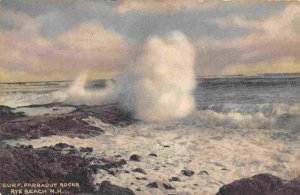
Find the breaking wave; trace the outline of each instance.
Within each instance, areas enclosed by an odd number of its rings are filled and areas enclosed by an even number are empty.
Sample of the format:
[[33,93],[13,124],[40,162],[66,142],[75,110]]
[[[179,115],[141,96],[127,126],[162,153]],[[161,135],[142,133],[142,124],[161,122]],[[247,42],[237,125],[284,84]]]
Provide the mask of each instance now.
[[220,127],[236,129],[245,129],[243,128],[252,129],[287,129],[296,131],[300,130],[300,104],[279,104],[272,103],[268,104],[250,104],[246,105],[234,104],[226,104],[217,106],[213,105],[209,106],[204,109],[201,109],[195,112],[190,119],[192,123],[196,123],[197,126],[208,127]]
[[194,73],[194,64],[195,54],[193,46],[183,34],[179,32],[175,32],[165,38],[157,37],[152,37],[146,43],[141,53],[133,63],[129,67],[125,74],[119,76],[115,84],[110,83],[103,90],[89,90],[85,88],[86,79],[84,74],[77,79],[68,90],[56,94],[56,96],[68,103],[77,104],[98,105],[108,103],[119,103],[124,109],[128,110],[134,114],[136,118],[146,121],[164,121],[182,118],[188,115],[193,110],[195,105],[194,100],[193,91],[196,85],[196,81]]

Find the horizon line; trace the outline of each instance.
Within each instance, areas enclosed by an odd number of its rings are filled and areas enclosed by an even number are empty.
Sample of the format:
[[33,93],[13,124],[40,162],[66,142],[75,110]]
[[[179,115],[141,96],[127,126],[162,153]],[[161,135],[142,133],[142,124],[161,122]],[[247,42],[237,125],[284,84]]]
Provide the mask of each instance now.
[[[214,78],[231,77],[247,77],[261,76],[279,75],[299,75],[300,77],[300,72],[297,72],[293,73],[264,73],[246,74],[239,74],[217,75],[199,75],[195,77],[197,78]],[[56,82],[71,82],[75,80],[75,79],[68,79],[64,80],[57,80],[39,81],[19,81],[9,82],[3,81],[5,82],[0,82],[0,84],[15,84],[32,83],[39,83]],[[107,79],[103,79],[99,78],[100,79],[92,79],[89,81],[107,80],[113,80],[114,78]]]

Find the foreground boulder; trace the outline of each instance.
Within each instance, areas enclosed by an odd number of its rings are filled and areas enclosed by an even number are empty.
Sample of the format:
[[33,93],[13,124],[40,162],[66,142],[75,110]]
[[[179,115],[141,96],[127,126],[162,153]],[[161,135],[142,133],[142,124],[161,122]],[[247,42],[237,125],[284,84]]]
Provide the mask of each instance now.
[[[51,183],[55,182],[60,183],[77,183],[79,186],[68,189],[64,189],[70,192],[93,192],[94,190],[92,183],[92,179],[88,161],[82,157],[77,153],[62,154],[60,151],[55,149],[57,147],[47,147],[36,149],[34,149],[30,146],[22,146],[20,147],[8,147],[1,150],[4,155],[0,155],[0,183]],[[11,189],[8,188],[0,189],[2,193],[4,193]]]
[[[6,184],[17,183],[24,185],[19,187],[0,185],[0,193],[9,195],[12,189],[25,190],[31,188],[37,190],[46,190],[47,194],[51,194],[50,190],[61,191],[61,193],[74,194],[108,194],[106,195],[115,194],[130,195],[135,194],[129,189],[111,184],[107,182],[103,182],[97,186],[94,185],[92,176],[94,172],[91,161],[90,159],[84,157],[86,153],[81,151],[82,149],[76,149],[74,146],[63,143],[59,143],[54,146],[48,146],[36,149],[31,146],[17,146],[19,147],[3,146],[0,150],[0,183]],[[42,186],[38,187],[34,186],[43,184],[55,184],[57,186],[49,188]],[[24,186],[28,184],[32,186]]]
[[229,184],[225,185],[220,188],[218,193],[215,195],[284,195],[299,195],[300,193],[300,177],[298,177],[292,180],[284,180],[278,177],[274,176],[270,174],[259,174],[250,178],[246,178],[235,181]]

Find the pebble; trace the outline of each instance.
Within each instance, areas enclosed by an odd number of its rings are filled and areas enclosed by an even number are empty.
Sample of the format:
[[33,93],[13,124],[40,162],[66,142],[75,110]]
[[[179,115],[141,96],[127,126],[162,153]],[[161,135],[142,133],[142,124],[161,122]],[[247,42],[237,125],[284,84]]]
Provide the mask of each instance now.
[[131,155],[129,160],[134,161],[140,162],[141,160],[141,156],[134,154],[132,155]]
[[190,170],[182,170],[181,173],[186,176],[191,177],[193,174],[194,176],[194,171]]
[[135,168],[137,169],[133,169],[132,172],[138,172],[143,174],[147,174],[145,170],[144,172],[144,170],[140,168]]
[[145,177],[143,177],[139,178],[141,177],[136,177],[137,180],[149,180]]
[[179,181],[177,182],[181,181],[179,177],[172,177],[168,180],[171,181]]
[[158,186],[157,182],[153,182],[148,184],[147,183],[147,187],[152,188],[158,188]]
[[154,153],[150,153],[149,156],[157,157],[158,156]]

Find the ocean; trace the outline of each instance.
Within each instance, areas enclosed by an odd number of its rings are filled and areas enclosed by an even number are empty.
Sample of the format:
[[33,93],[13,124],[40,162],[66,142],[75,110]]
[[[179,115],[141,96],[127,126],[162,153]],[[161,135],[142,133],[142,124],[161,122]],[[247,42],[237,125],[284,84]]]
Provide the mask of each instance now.
[[[197,86],[194,92],[194,96],[196,103],[196,111],[206,115],[211,115],[214,121],[210,121],[207,117],[203,122],[203,126],[208,125],[214,122],[221,122],[214,125],[222,127],[239,128],[237,127],[248,128],[254,125],[258,128],[265,128],[269,129],[276,128],[299,130],[299,125],[297,117],[300,112],[299,108],[300,100],[300,75],[296,74],[272,74],[268,75],[244,76],[229,76],[202,78],[197,78]],[[71,85],[71,81],[53,81],[49,82],[10,83],[4,83],[0,84],[0,105],[5,105],[14,108],[27,106],[53,103],[59,100],[51,95],[58,91],[66,90]],[[104,88],[106,84],[106,80],[99,80],[97,81],[92,81],[86,84],[86,88],[92,90],[98,90]],[[248,124],[247,121],[251,122],[257,117],[262,120],[254,122],[257,124]],[[25,111],[31,108],[18,108]]]
[[[10,144],[30,144],[36,147],[52,145],[62,142],[78,146],[94,148],[93,156],[113,156],[117,154],[128,158],[134,153],[142,155],[152,153],[157,154],[156,158],[145,157],[144,161],[139,163],[128,162],[127,169],[142,168],[147,172],[147,180],[136,180],[137,173],[121,173],[113,176],[103,171],[98,172],[94,177],[96,182],[108,180],[115,184],[141,190],[140,194],[167,194],[162,188],[150,189],[144,186],[151,181],[168,181],[171,176],[180,176],[180,169],[191,169],[195,171],[195,177],[182,178],[180,182],[171,183],[175,187],[174,194],[215,194],[219,187],[234,180],[264,172],[270,173],[288,179],[300,175],[300,138],[300,74],[274,74],[272,75],[236,76],[222,76],[197,79],[197,86],[193,94],[196,103],[196,107],[193,112],[183,119],[161,122],[145,122],[140,120],[133,124],[125,127],[115,127],[111,125],[104,125],[99,119],[91,117],[87,121],[93,126],[97,126],[105,130],[104,135],[84,139],[53,135],[31,140],[22,139],[5,141]],[[58,91],[64,91],[71,85],[71,81],[19,83],[0,83],[0,105],[4,105],[14,108],[16,112],[22,111],[29,115],[56,114],[73,111],[72,105],[64,106],[60,109],[55,109],[30,106],[53,103],[59,100],[53,95]],[[107,85],[105,80],[87,82],[86,88],[92,90],[102,89]]]

